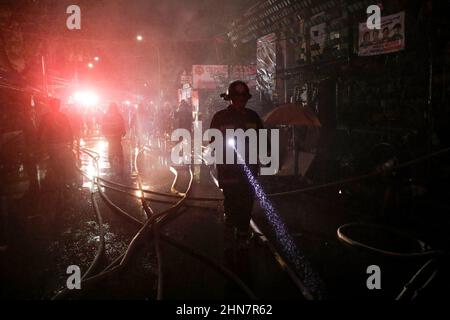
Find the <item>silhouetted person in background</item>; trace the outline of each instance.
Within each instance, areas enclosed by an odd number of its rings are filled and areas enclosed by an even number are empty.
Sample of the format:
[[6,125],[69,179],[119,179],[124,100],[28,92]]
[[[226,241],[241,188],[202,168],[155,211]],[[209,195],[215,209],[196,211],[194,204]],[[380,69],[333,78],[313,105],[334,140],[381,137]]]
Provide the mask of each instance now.
[[55,183],[59,185],[67,183],[74,177],[74,173],[75,166],[72,148],[73,148],[73,135],[69,120],[64,114],[60,112],[60,99],[49,99],[49,112],[43,116],[38,131],[38,140],[39,144],[43,145],[50,158],[50,167],[55,175]]
[[110,103],[107,113],[104,115],[102,123],[102,132],[108,142],[108,159],[110,163],[111,167],[113,167],[115,158],[117,158],[119,168],[117,168],[119,174],[123,174],[124,164],[124,159],[123,150],[121,142],[122,138],[126,133],[124,120],[122,116],[119,112],[118,107],[116,103]]
[[83,120],[80,111],[76,108],[73,107],[67,110],[67,114],[71,127],[75,142],[76,142],[76,148],[77,160],[80,161],[80,144],[82,135],[83,127]]
[[187,129],[187,130],[191,131],[192,125],[192,109],[190,105],[184,100],[182,100],[178,109],[177,114],[179,128]]
[[29,186],[29,193],[32,194],[39,190],[39,185],[37,171],[37,141],[36,137],[37,129],[35,124],[33,111],[31,105],[31,96],[26,94],[20,99],[20,116],[19,125],[21,128],[23,133],[25,146],[24,159],[24,168],[27,173],[30,185]]

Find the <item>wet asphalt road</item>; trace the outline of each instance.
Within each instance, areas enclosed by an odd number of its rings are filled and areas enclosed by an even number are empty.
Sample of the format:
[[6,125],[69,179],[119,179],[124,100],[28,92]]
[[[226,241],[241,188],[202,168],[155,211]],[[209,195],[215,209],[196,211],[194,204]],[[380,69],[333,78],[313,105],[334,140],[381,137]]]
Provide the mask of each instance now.
[[[83,273],[94,257],[99,243],[98,228],[91,200],[91,182],[85,177],[77,175],[76,182],[64,189],[52,187],[48,172],[43,162],[41,168],[41,191],[37,194],[11,202],[9,224],[10,230],[17,230],[21,237],[9,232],[10,246],[1,259],[2,275],[2,296],[11,298],[40,299],[49,299],[65,285],[67,277],[66,270],[69,265],[78,265]],[[231,269],[253,289],[259,298],[301,298],[300,294],[284,273],[280,271],[271,254],[267,249],[254,243],[251,251],[232,255],[224,254],[223,210],[221,201],[209,202],[189,202],[197,207],[185,210],[160,230],[166,234]],[[216,299],[245,297],[241,291],[222,276],[187,253],[166,244],[161,244],[164,284],[163,299]],[[124,271],[97,285],[78,298],[99,299],[115,298],[126,299],[156,299],[157,265],[153,242],[150,238],[148,243],[141,245]],[[169,169],[170,164],[169,153],[154,147],[139,155],[137,164],[142,180],[143,188],[168,194],[175,175]],[[105,267],[125,250],[129,242],[137,231],[136,227],[108,208],[96,192],[94,196],[98,203],[104,222],[106,245],[106,253],[101,265]],[[137,150],[127,142],[123,142],[126,158],[126,173],[124,178],[113,173],[107,160],[107,143],[101,139],[90,139],[83,142],[85,147],[98,153],[100,157],[98,164],[101,177],[124,184],[137,186],[134,158]],[[221,197],[221,192],[214,184],[206,167],[193,167],[194,179],[191,195],[195,197]],[[115,204],[142,221],[145,217],[140,200],[106,188],[106,193]],[[188,167],[179,167],[176,189],[181,192],[185,191],[189,178]],[[92,158],[80,152],[81,169],[89,175],[94,175],[96,171]],[[171,205],[148,201],[154,213],[167,209]]]
[[[73,184],[65,188],[54,188],[52,182],[44,161],[40,164],[42,181],[40,193],[8,199],[8,250],[0,255],[1,281],[1,298],[49,299],[66,284],[68,265],[78,265],[82,271],[87,269],[94,257],[99,243],[98,226],[92,206],[90,181],[79,174]],[[356,251],[337,241],[336,230],[341,224],[362,220],[349,199],[345,199],[333,190],[327,193],[304,194],[293,197],[273,199],[274,208],[284,223],[293,242],[319,279],[324,298],[339,299],[393,299],[424,261],[400,261]],[[252,290],[259,299],[304,299],[299,290],[279,267],[269,249],[257,241],[252,242],[249,250],[232,254],[227,249],[223,224],[223,210],[221,201],[211,202],[190,202],[190,206],[161,228],[161,232],[193,248],[235,272]],[[208,266],[181,250],[162,242],[163,299],[233,299],[246,297],[238,288]],[[155,299],[157,284],[157,262],[153,239],[140,245],[125,269],[73,298],[82,299]],[[144,188],[169,194],[174,175],[170,170],[169,152],[156,143],[138,157],[137,164]],[[106,253],[101,262],[101,269],[123,253],[138,228],[111,210],[95,192],[94,198],[98,201],[106,232]],[[84,146],[100,154],[99,173],[101,177],[128,185],[137,186],[133,157],[138,150],[127,141],[123,142],[126,158],[126,173],[124,178],[113,173],[107,160],[107,143],[101,139],[88,139]],[[223,197],[214,183],[206,166],[193,167],[194,177],[191,195],[195,197]],[[143,222],[145,215],[139,199],[107,188],[106,193],[115,204]],[[284,244],[276,241],[278,232],[257,200],[253,214],[254,220],[282,253]],[[366,267],[373,264],[379,265],[383,271],[383,290],[369,291],[366,285]],[[270,179],[262,179],[263,188],[268,192],[297,188],[296,184]],[[188,167],[178,167],[179,178],[175,188],[183,193],[189,180]],[[90,176],[96,172],[91,158],[82,153],[80,159],[81,169]],[[160,212],[171,205],[148,201],[154,212]],[[153,199],[163,199],[152,195]]]

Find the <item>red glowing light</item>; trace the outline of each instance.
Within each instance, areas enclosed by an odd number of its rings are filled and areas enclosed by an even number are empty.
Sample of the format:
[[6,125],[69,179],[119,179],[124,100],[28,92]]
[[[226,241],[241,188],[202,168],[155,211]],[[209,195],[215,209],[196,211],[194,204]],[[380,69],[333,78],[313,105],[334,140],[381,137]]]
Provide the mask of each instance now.
[[91,106],[95,105],[99,102],[99,98],[97,94],[91,91],[79,91],[74,93],[72,97],[74,101],[82,105],[87,106]]

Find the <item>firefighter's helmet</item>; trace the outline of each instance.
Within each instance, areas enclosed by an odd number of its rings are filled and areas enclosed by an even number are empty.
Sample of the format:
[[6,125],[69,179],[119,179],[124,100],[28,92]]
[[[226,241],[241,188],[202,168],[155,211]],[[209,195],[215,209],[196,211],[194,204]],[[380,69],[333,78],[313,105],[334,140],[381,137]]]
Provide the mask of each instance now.
[[244,82],[240,80],[238,80],[231,83],[230,84],[228,88],[227,93],[224,93],[220,95],[223,99],[227,101],[232,100],[233,97],[241,96],[245,96],[249,100],[252,96],[249,89],[248,85]]

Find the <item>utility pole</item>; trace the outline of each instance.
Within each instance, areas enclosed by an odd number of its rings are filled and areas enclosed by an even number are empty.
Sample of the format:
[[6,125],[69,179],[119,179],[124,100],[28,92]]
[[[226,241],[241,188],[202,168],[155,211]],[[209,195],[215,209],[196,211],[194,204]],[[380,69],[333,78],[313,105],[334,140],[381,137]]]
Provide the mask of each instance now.
[[160,49],[159,45],[157,46],[156,47],[157,51],[158,69],[158,92],[159,102],[161,102],[162,98],[161,78],[161,70],[160,53]]

